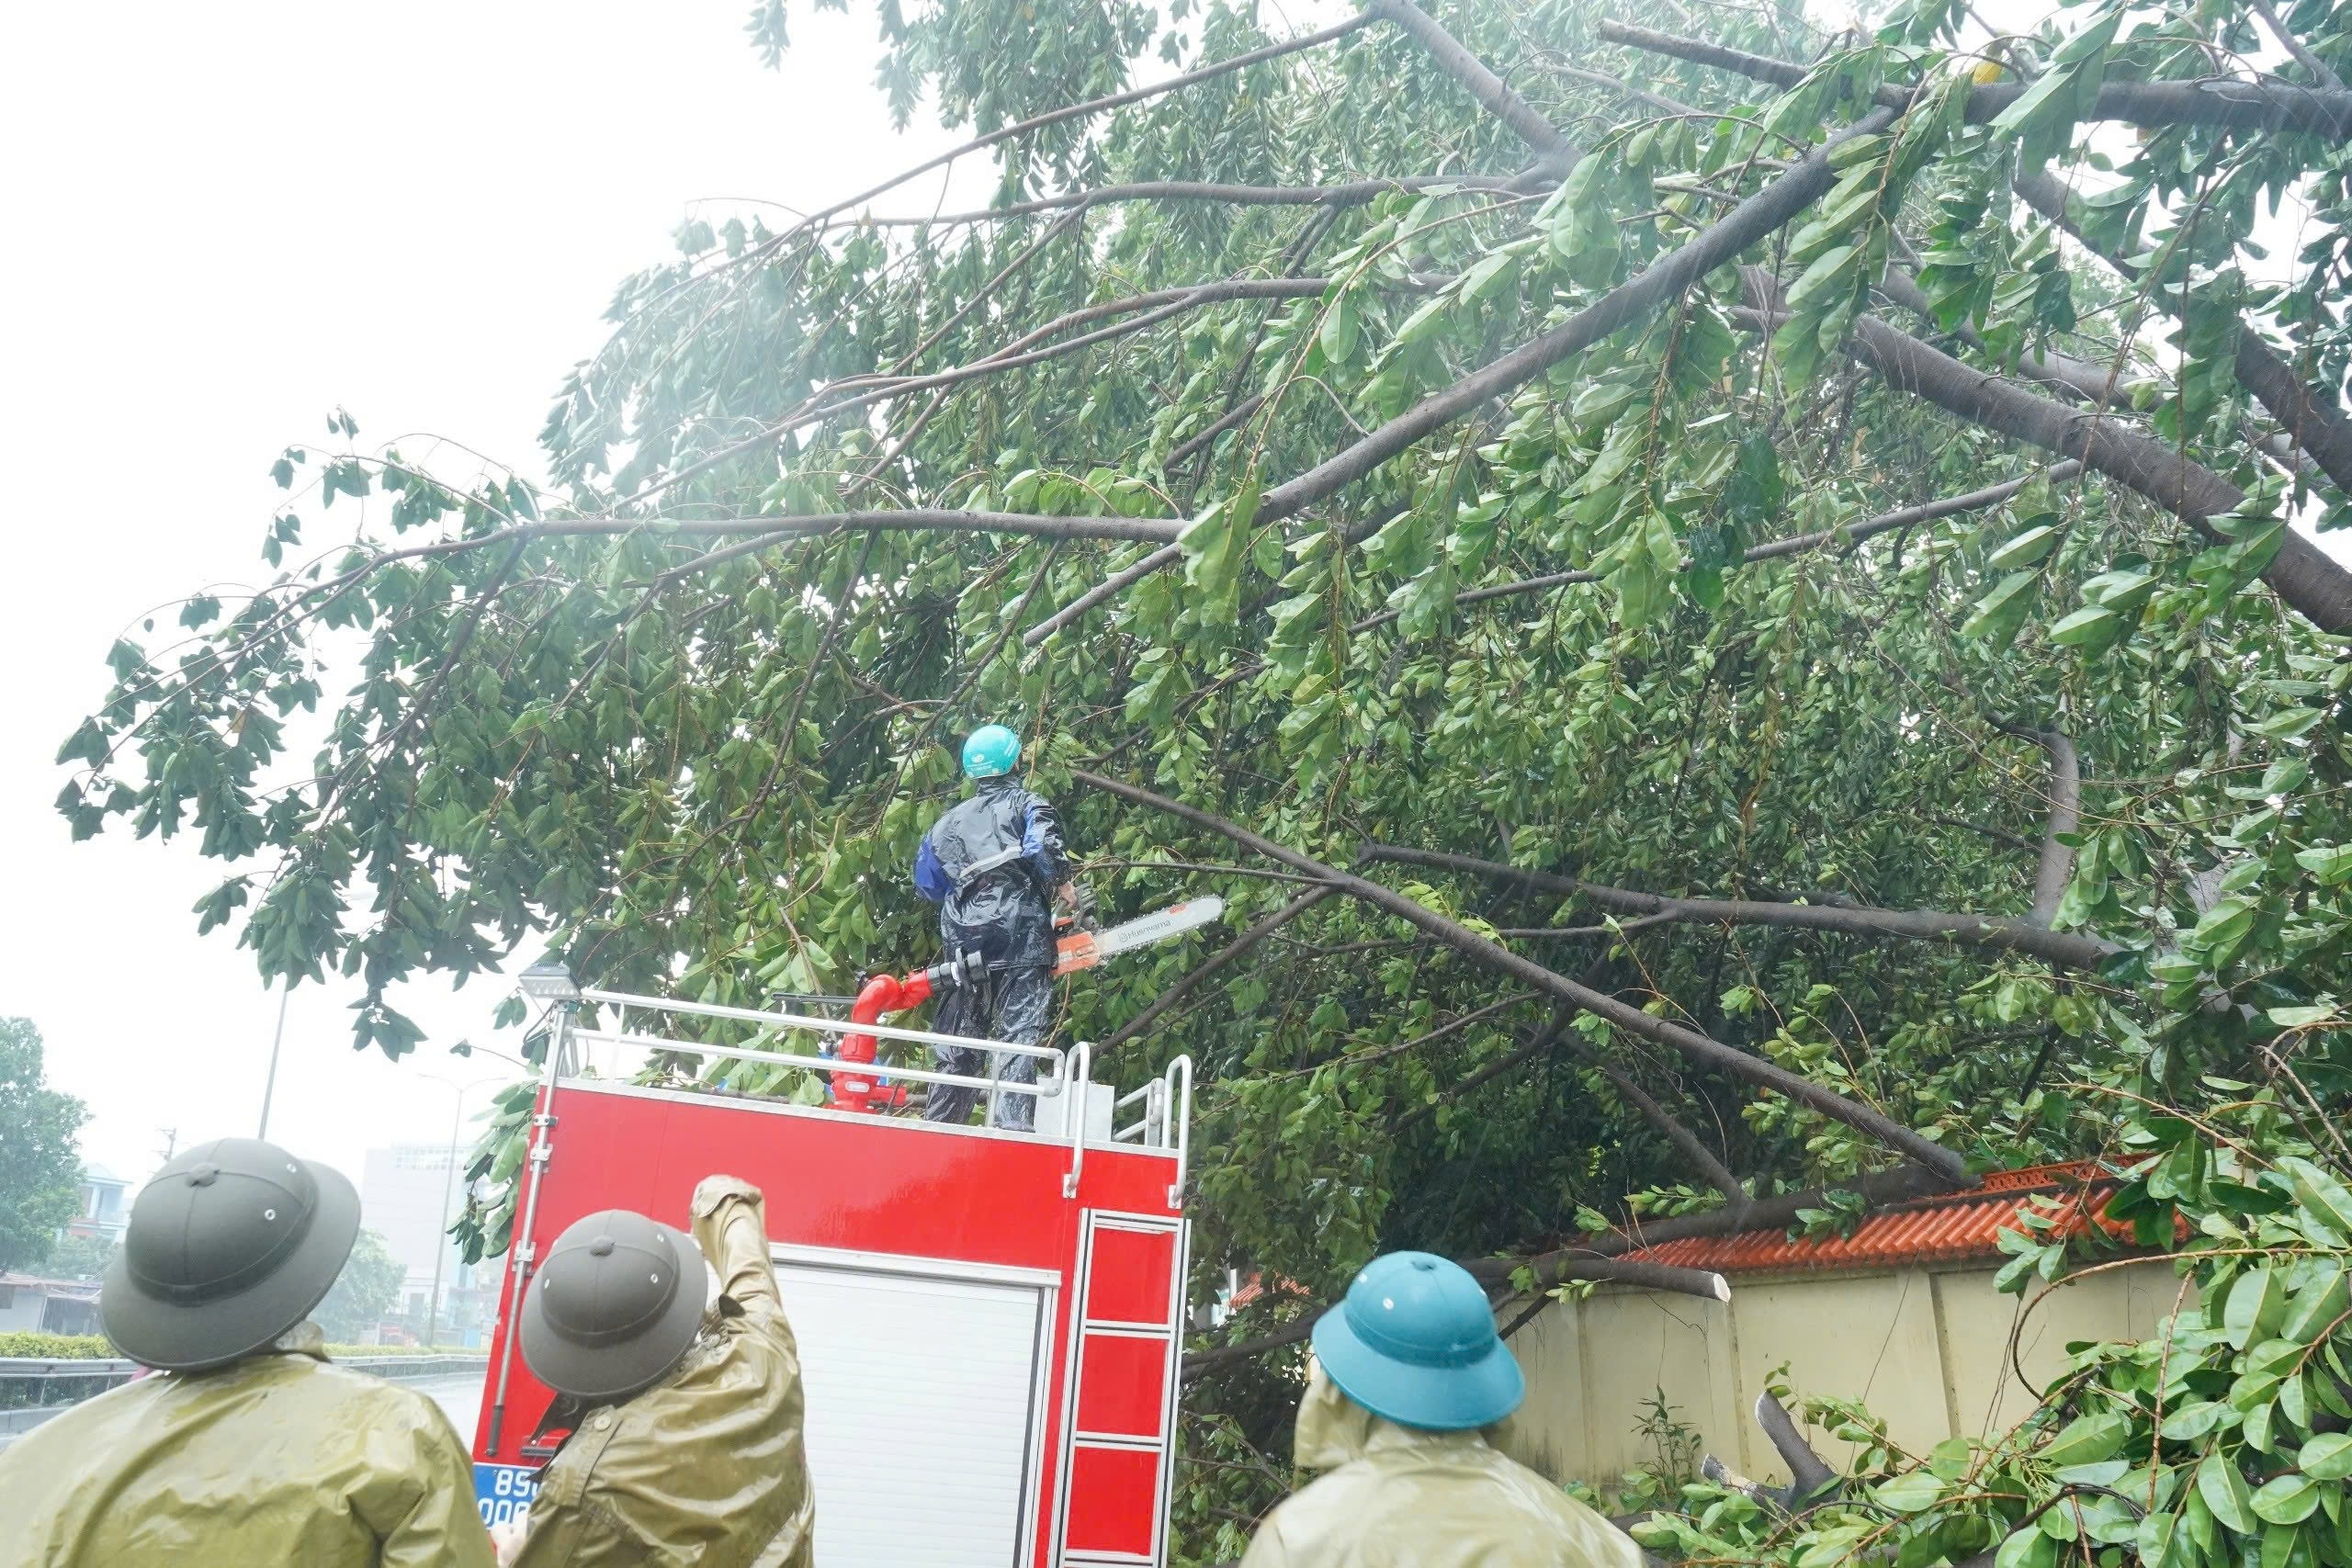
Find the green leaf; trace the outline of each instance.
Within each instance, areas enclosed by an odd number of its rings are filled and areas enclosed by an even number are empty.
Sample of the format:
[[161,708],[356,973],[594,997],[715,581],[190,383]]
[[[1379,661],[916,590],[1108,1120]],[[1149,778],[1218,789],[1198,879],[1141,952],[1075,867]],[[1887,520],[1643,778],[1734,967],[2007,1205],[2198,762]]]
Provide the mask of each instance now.
[[2251,1510],[2251,1495],[2233,1459],[2225,1454],[2209,1452],[2199,1467],[2197,1492],[2215,1519],[2226,1528],[2241,1535],[2253,1534],[2256,1521]]
[[2030,1525],[2015,1531],[2005,1539],[1996,1554],[1995,1568],[2054,1568],[2058,1556],[2057,1542],[2034,1525]]
[[2010,538],[1987,558],[1987,566],[1994,570],[2009,571],[2031,565],[2044,558],[2055,546],[2064,531],[2064,525],[2052,524],[2029,528]]
[[2352,1236],[2352,1193],[2330,1174],[2306,1159],[2290,1156],[2278,1158],[2278,1168],[2288,1177],[2299,1201],[2339,1235]]
[[2123,1412],[2110,1411],[2082,1416],[2064,1428],[2041,1456],[2051,1466],[2078,1465],[2106,1460],[2118,1451],[2131,1434],[2132,1418]]
[[2160,1433],[2165,1439],[2178,1441],[2194,1441],[2206,1436],[2226,1422],[2236,1419],[2236,1413],[2224,1403],[2217,1401],[2201,1401],[2184,1405],[2166,1414]]
[[2314,847],[2298,852],[2295,856],[2297,863],[2324,885],[2335,885],[2352,879],[2352,843]]
[[2092,605],[2072,612],[2052,626],[2049,634],[2052,640],[2062,645],[2104,648],[2125,627],[2125,623],[2113,612],[2103,606]]
[[1914,1470],[1900,1475],[1876,1487],[1872,1495],[1883,1505],[1899,1513],[1917,1513],[1933,1506],[1941,1496],[1945,1489],[1945,1483],[1929,1470]]
[[2283,1320],[2286,1308],[2286,1290],[2278,1271],[2265,1264],[2242,1274],[2233,1284],[2224,1305],[2222,1326],[2231,1345],[2242,1350],[2249,1348],[2273,1334]]
[[2274,1525],[2295,1525],[2309,1517],[2320,1506],[2320,1483],[2306,1473],[2291,1473],[2273,1478],[2252,1495],[2249,1506],[2258,1518]]
[[1319,335],[1319,341],[1326,361],[1335,367],[1347,366],[1353,358],[1361,338],[1359,318],[1351,296],[1343,293],[1331,303],[1324,317]]
[[2014,638],[2038,592],[2039,574],[2031,571],[2018,571],[2008,576],[1978,602],[1962,628],[1962,636],[1989,642],[1993,651],[2004,650]]
[[2352,1478],[2352,1433],[2335,1432],[2315,1436],[2303,1445],[2298,1459],[2298,1466],[2305,1475],[2320,1481],[2335,1481]]

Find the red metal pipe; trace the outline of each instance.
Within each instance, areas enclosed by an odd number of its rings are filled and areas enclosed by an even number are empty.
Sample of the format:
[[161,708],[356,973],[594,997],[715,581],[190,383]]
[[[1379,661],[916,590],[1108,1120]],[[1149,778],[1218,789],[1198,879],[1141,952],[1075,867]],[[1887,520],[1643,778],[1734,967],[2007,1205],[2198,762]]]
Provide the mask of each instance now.
[[[933,996],[930,972],[919,971],[902,977],[882,973],[870,977],[861,988],[851,1009],[850,1022],[865,1024],[878,1023],[884,1015],[918,1006]],[[835,1107],[856,1112],[873,1112],[877,1099],[887,1105],[904,1102],[904,1086],[880,1087],[872,1074],[836,1071],[831,1075]],[[843,1036],[838,1056],[842,1062],[861,1066],[874,1062],[878,1047],[875,1035],[854,1033]]]

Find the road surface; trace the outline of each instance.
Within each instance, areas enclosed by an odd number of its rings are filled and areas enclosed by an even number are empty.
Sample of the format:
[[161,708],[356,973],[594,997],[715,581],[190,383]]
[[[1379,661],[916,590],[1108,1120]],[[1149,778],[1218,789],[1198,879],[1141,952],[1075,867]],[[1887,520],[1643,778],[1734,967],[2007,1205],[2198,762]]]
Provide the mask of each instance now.
[[432,1398],[447,1414],[470,1450],[479,1417],[487,1369],[456,1376],[416,1380],[402,1384]]

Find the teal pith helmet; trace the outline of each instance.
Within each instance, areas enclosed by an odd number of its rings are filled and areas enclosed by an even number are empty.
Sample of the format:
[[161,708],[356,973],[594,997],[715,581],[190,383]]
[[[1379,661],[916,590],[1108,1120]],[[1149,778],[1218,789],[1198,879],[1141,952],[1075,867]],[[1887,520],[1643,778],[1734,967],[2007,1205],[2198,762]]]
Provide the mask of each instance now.
[[1325,1374],[1341,1392],[1374,1414],[1406,1427],[1434,1430],[1462,1430],[1487,1427],[1512,1413],[1525,1394],[1523,1373],[1498,1334],[1485,1292],[1466,1270],[1449,1260],[1422,1252],[1404,1251],[1377,1257],[1359,1273],[1340,1306],[1325,1314],[1313,1329],[1313,1347]]
[[1012,772],[1020,756],[1020,739],[1012,729],[1002,725],[989,724],[977,729],[966,739],[961,755],[963,772],[967,778],[978,780],[1003,775]]

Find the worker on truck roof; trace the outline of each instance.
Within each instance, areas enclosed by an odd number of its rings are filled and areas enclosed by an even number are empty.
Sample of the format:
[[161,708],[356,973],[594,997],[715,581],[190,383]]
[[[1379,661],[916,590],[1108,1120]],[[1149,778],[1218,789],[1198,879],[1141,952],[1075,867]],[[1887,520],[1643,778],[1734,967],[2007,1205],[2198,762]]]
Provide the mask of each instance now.
[[1295,1461],[1327,1473],[1272,1510],[1241,1562],[1246,1568],[1639,1568],[1643,1556],[1632,1540],[1546,1479],[1490,1448],[1479,1430],[1503,1420],[1524,1398],[1523,1374],[1498,1335],[1485,1293],[1465,1269],[1427,1253],[1399,1252],[1377,1258],[1358,1275],[1341,1305],[1318,1320],[1313,1337],[1315,1362],[1295,1429]]
[[[691,1200],[693,1237],[629,1210],[605,1211],[577,1221],[558,1237],[531,1284],[518,1318],[519,1347],[534,1375],[577,1405],[571,1432],[544,1471],[526,1516],[501,1534],[501,1561],[523,1568],[634,1568],[649,1562],[709,1562],[752,1568],[810,1568],[815,1509],[805,1450],[805,1404],[797,1344],[782,1306],[758,1188],[716,1174],[700,1182]],[[705,1258],[718,1274],[718,1294],[710,1300]]]
[[[936,1032],[1034,1045],[1045,1039],[1051,1015],[1056,950],[1052,901],[1076,902],[1060,827],[1052,806],[1012,777],[1021,742],[1011,728],[991,723],[974,731],[962,748],[962,766],[977,792],[944,813],[924,836],[914,861],[914,883],[923,897],[940,905],[939,931],[950,954],[976,950],[985,967],[985,982],[949,990],[935,1016]],[[937,1048],[933,1055],[940,1071],[1033,1085],[1038,1058],[1001,1052],[991,1066],[976,1048]],[[979,1091],[973,1087],[933,1084],[927,1096],[925,1119],[956,1125],[967,1122]],[[991,1118],[994,1126],[1026,1131],[1035,1127],[1035,1097],[1019,1093],[1000,1095]]]
[[474,1506],[469,1454],[439,1407],[420,1393],[327,1361],[322,1332],[306,1318],[336,1280],[357,1235],[360,1201],[341,1174],[259,1140],[225,1139],[194,1147],[165,1165],[134,1200],[122,1247],[106,1269],[99,1306],[104,1331],[124,1355],[159,1371],[70,1408],[0,1451],[0,1566],[33,1568],[492,1568],[493,1549]]

